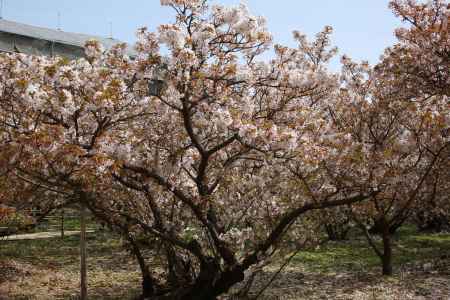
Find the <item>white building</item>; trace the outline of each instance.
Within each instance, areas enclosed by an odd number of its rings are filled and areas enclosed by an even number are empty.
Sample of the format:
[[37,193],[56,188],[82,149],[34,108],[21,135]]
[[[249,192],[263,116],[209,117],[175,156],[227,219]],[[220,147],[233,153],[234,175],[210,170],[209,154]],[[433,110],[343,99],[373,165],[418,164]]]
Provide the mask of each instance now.
[[[66,32],[59,30],[51,29],[0,19],[0,52],[18,52],[33,55],[62,56],[71,59],[79,58],[84,56],[84,52],[83,47],[86,41],[93,39],[98,41],[107,49],[118,43],[122,42],[115,39],[96,36],[83,34]],[[133,56],[134,52],[130,50],[128,55]]]

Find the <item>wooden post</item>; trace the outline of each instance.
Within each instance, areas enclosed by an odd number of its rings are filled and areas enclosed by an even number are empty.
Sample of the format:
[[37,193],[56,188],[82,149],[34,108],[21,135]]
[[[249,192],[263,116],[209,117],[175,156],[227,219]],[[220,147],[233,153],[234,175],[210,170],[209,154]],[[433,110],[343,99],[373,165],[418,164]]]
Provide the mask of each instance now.
[[80,245],[80,300],[87,300],[87,285],[86,278],[87,280],[86,261],[86,213],[85,208],[83,204],[81,204],[80,209]]
[[61,239],[64,239],[64,214],[65,212],[63,208],[61,211]]

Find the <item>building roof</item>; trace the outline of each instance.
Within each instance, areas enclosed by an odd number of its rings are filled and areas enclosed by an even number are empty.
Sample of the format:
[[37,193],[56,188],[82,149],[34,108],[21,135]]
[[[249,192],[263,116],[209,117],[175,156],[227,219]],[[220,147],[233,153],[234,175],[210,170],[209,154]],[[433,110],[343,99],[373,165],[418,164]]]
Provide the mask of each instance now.
[[[122,42],[116,39],[84,34],[79,33],[65,32],[64,31],[46,28],[0,19],[0,32],[21,36],[35,39],[48,41],[61,44],[83,48],[86,41],[94,39],[100,42],[106,49],[110,49],[114,45]],[[131,57],[134,52],[131,48],[128,53]]]

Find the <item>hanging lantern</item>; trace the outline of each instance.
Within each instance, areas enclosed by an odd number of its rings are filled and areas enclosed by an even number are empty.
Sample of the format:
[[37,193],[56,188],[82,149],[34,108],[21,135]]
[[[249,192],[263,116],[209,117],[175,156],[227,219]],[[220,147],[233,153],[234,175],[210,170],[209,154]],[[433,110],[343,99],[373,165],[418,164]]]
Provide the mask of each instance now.
[[157,79],[150,79],[148,83],[148,87],[149,95],[157,97],[161,95],[165,86],[164,81]]

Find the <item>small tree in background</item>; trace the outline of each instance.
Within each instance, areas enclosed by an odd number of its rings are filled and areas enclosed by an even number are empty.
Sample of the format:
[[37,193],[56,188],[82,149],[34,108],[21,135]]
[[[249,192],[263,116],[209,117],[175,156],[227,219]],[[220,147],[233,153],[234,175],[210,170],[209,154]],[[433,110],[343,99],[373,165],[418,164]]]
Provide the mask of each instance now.
[[[435,1],[426,5],[416,4],[410,1],[392,1],[391,6],[396,13],[413,24],[410,29],[398,29],[397,34],[400,43],[388,49],[381,62],[373,70],[366,64],[356,64],[344,56],[343,83],[340,96],[349,100],[350,110],[338,111],[333,106],[333,117],[337,126],[351,135],[355,150],[342,158],[361,163],[358,176],[350,176],[351,180],[365,180],[368,186],[376,187],[381,192],[374,196],[372,201],[358,207],[354,214],[355,219],[365,233],[370,244],[383,262],[383,274],[392,275],[392,258],[391,235],[420,207],[427,207],[430,203],[430,191],[433,174],[440,174],[444,168],[448,174],[448,150],[450,146],[446,131],[449,127],[448,84],[448,72],[442,71],[448,69],[448,29],[445,25],[448,17],[446,5],[441,1]],[[373,232],[380,233],[383,241],[383,250],[378,249],[371,235]],[[440,185],[445,188],[449,179],[446,175]],[[349,174],[342,174],[337,180],[341,181]]]

